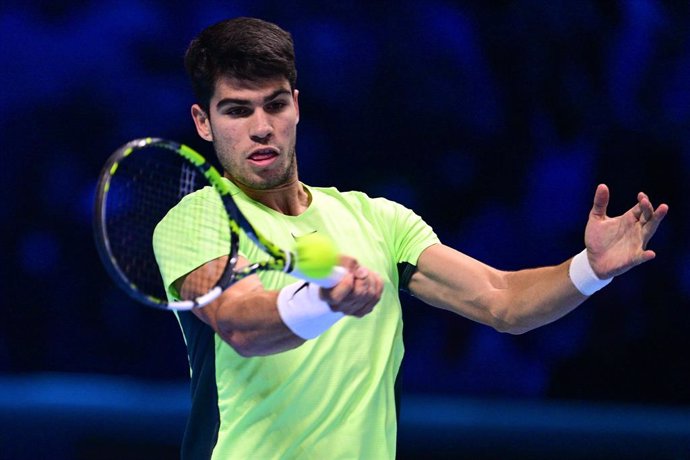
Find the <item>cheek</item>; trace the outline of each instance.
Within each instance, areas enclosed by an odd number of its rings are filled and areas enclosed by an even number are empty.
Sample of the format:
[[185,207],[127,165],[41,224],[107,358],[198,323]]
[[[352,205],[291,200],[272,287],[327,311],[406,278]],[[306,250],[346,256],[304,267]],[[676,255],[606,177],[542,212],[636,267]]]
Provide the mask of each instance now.
[[215,128],[213,131],[213,138],[216,143],[223,145],[226,149],[228,148],[233,149],[238,143],[239,136],[239,131],[236,127],[230,126],[215,126]]
[[294,137],[296,136],[297,126],[296,122],[294,123],[290,123],[285,126],[282,130],[282,134],[287,137]]

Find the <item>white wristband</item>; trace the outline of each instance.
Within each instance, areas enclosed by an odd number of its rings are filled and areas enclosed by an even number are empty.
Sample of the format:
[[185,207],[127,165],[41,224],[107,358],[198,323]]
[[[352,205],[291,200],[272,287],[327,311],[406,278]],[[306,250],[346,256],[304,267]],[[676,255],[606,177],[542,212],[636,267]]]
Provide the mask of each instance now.
[[601,279],[597,277],[589,262],[587,255],[587,251],[586,249],[572,258],[569,270],[569,277],[577,289],[584,295],[589,296],[601,289],[610,283],[613,278]]
[[345,315],[340,312],[334,312],[328,303],[322,300],[319,295],[320,286],[300,281],[284,287],[280,290],[277,301],[277,308],[283,322],[298,336],[304,339],[315,338],[324,332]]

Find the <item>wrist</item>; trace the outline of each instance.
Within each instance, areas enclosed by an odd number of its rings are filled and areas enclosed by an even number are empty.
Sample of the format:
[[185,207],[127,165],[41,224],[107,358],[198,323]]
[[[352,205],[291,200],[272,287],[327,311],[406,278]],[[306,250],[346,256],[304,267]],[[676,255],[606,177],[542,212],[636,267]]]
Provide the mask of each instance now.
[[610,283],[613,278],[601,279],[597,276],[590,264],[587,254],[587,249],[574,256],[571,261],[569,269],[569,276],[571,281],[580,292],[584,295],[589,296],[601,289]]
[[345,315],[340,312],[334,312],[328,303],[320,298],[320,287],[315,284],[300,281],[283,287],[278,294],[277,306],[280,317],[287,327],[298,336],[304,339],[310,339],[319,336]]

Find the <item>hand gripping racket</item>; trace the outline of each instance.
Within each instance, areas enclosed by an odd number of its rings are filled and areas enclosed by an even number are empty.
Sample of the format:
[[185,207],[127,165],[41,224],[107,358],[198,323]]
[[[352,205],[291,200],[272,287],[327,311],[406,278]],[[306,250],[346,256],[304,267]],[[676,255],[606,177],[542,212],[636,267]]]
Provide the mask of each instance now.
[[[101,172],[97,186],[94,217],[94,228],[96,244],[103,263],[114,281],[133,298],[146,305],[169,310],[189,310],[207,305],[235,282],[260,271],[278,270],[327,288],[335,285],[344,276],[344,269],[337,266],[338,254],[332,242],[318,233],[301,238],[294,251],[283,249],[269,241],[250,224],[231,197],[231,188],[218,172],[202,155],[185,145],[159,138],[144,138],[131,141],[117,149],[108,159]],[[208,271],[213,278],[204,280],[205,293],[193,299],[176,299],[168,298],[154,250],[154,231],[157,247],[164,249],[185,244],[211,245],[216,254],[227,261],[221,271]],[[194,193],[212,206],[185,216],[185,225],[159,225],[168,214]],[[237,269],[240,231],[269,256],[266,260]]]

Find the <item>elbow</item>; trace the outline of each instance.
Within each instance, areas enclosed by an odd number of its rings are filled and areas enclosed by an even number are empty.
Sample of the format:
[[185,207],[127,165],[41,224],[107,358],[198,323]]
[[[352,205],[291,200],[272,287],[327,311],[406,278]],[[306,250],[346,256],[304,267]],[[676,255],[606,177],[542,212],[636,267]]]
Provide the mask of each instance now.
[[531,328],[527,327],[523,327],[515,325],[512,325],[507,327],[495,328],[498,332],[514,335],[520,335],[525,333],[531,330]]
[[504,321],[494,321],[492,327],[498,332],[513,335],[521,335],[530,330],[530,328],[524,327],[518,324],[513,323]]
[[271,355],[299,347],[305,340],[293,335],[289,340],[284,339],[268,338],[257,331],[232,330],[230,331],[219,331],[217,332],[221,339],[231,347],[236,353],[242,357],[247,358]]
[[533,329],[528,323],[525,318],[521,318],[519,315],[515,314],[515,309],[507,307],[502,307],[491,311],[491,319],[490,326],[498,332],[514,335],[521,335]]
[[252,339],[250,334],[234,331],[218,331],[218,334],[224,342],[228,344],[238,355],[247,358],[263,355],[258,345],[257,341]]
[[235,350],[235,352],[239,355],[244,358],[248,358],[260,356],[266,354],[259,352],[257,348],[253,346],[249,343],[242,341],[237,341],[229,345]]

